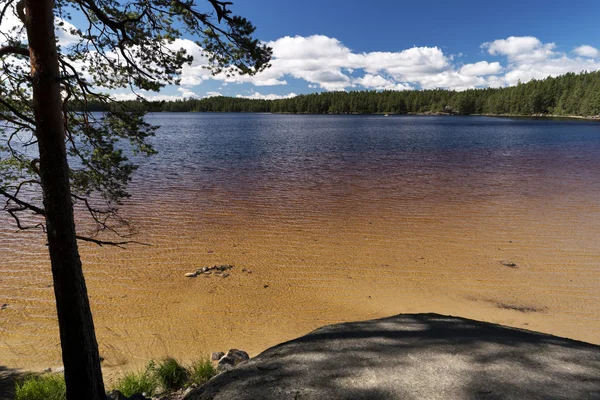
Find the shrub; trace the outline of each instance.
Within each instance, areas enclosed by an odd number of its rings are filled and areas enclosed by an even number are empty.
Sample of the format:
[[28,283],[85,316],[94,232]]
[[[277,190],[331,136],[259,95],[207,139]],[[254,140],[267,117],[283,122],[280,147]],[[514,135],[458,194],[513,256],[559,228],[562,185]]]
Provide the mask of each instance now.
[[50,375],[32,376],[27,378],[21,383],[16,382],[15,389],[15,400],[66,400],[66,387],[64,377],[59,374],[52,374]]
[[188,378],[188,373],[186,369],[178,363],[178,361],[173,358],[166,358],[155,368],[155,374],[158,381],[164,389],[171,390],[180,388],[184,386]]
[[136,393],[143,393],[147,396],[151,396],[156,393],[158,386],[157,380],[153,375],[154,362],[150,362],[144,371],[128,373],[119,380],[115,388],[128,397]]
[[216,375],[216,370],[209,359],[201,359],[191,365],[189,369],[190,373],[189,382],[199,385],[203,384],[209,380]]

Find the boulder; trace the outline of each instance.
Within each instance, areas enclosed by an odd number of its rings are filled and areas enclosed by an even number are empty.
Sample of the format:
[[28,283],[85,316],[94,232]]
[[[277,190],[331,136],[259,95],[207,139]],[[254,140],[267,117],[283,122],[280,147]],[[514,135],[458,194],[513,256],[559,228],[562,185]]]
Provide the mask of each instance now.
[[120,391],[116,390],[114,390],[107,395],[107,400],[128,400],[127,396],[123,395]]
[[223,372],[228,371],[234,368],[235,366],[235,361],[232,357],[224,356],[219,361],[217,367],[217,372]]
[[225,356],[225,353],[220,351],[218,352],[213,352],[211,355],[211,360],[214,361],[218,361],[223,357]]
[[107,400],[150,400],[141,393],[136,393],[129,397],[126,396],[119,391],[118,390],[114,390],[107,395]]
[[250,359],[248,353],[242,350],[236,349],[231,349],[227,352],[226,356],[231,357],[237,360],[236,364],[242,361],[245,361]]
[[134,394],[128,398],[126,399],[129,400],[151,400],[147,398],[142,394],[140,393],[135,393],[137,394]]
[[230,349],[225,356],[220,359],[217,367],[217,371],[220,372],[228,371],[244,361],[249,360],[249,356],[248,353],[242,350],[234,349]]

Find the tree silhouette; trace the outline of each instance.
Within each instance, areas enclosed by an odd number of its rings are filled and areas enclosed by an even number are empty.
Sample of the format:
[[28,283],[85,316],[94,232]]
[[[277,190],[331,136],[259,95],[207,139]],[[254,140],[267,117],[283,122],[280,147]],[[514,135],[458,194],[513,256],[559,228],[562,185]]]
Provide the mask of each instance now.
[[[177,84],[183,65],[193,60],[184,50],[175,46],[175,40],[183,36],[197,38],[212,71],[230,74],[254,74],[268,67],[271,50],[252,37],[255,28],[245,18],[233,15],[228,1],[206,0],[206,10],[200,10],[192,0],[4,0],[0,6],[0,23],[7,27],[0,35],[0,192],[6,199],[4,210],[10,214],[19,229],[42,229],[47,236],[54,285],[68,400],[106,399],[105,395],[93,322],[76,240],[86,240],[101,245],[126,245],[130,226],[118,216],[119,201],[128,196],[126,186],[136,166],[128,159],[129,153],[151,155],[154,151],[147,141],[156,129],[143,121],[144,111],[125,107],[100,90],[122,88],[158,90],[166,84]],[[74,205],[81,204],[97,227],[92,235],[80,235],[75,231]],[[101,104],[106,111],[101,118],[93,115],[88,103]],[[68,46],[57,46],[57,30],[70,38]],[[118,240],[103,240],[96,235],[101,230],[117,236]],[[68,20],[79,21],[77,27]]]

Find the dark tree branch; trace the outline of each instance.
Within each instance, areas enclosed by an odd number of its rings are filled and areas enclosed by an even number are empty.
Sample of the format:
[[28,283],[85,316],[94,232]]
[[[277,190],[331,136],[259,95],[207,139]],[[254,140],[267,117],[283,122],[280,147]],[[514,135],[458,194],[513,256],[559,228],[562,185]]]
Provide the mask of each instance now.
[[28,203],[10,194],[4,190],[0,188],[0,194],[1,194],[10,200],[19,205],[34,212],[39,215],[45,216],[45,210],[41,208],[34,205]]
[[150,244],[134,241],[125,241],[119,242],[99,240],[97,239],[77,235],[76,237],[77,239],[82,241],[94,243],[100,246],[101,247],[105,245],[110,246],[118,247],[121,248],[125,248],[124,246],[128,245],[129,244],[136,244],[146,246],[151,246]]
[[0,47],[0,57],[2,57],[6,55],[18,55],[22,56],[29,57],[29,49],[25,47],[21,47],[9,45],[2,47]]
[[36,125],[35,121],[29,117],[23,114],[9,103],[4,100],[4,99],[0,98],[0,104],[1,104],[7,108],[14,114],[18,117],[25,121],[34,126]]

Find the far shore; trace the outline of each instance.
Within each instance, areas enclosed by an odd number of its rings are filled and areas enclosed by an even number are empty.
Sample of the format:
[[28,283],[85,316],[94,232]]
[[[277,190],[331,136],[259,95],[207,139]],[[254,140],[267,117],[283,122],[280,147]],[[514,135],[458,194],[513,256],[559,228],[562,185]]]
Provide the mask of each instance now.
[[285,112],[263,112],[241,111],[148,111],[152,114],[157,113],[195,113],[218,114],[263,114],[286,115],[351,115],[356,116],[360,115],[367,116],[428,116],[479,116],[503,118],[538,118],[561,119],[572,119],[592,121],[596,121],[600,122],[600,115],[589,116],[571,115],[539,114],[465,114],[429,111],[425,112],[393,113],[380,112],[376,113],[360,113],[356,112],[340,113],[315,113],[301,112],[297,113]]

